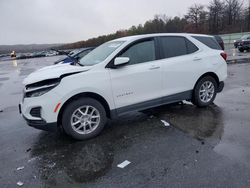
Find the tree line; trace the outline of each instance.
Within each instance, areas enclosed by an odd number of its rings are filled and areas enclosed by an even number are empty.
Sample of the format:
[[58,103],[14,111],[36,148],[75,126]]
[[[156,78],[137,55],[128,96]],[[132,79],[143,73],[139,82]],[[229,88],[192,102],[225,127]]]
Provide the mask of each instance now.
[[87,47],[92,46],[97,46],[107,41],[117,38],[133,35],[155,33],[178,33],[183,32],[192,33],[211,34],[213,35],[229,33],[250,31],[250,0],[248,5],[244,4],[243,0],[213,0],[207,5],[195,4],[189,7],[187,13],[181,17],[177,16],[173,17],[169,17],[165,14],[161,15],[155,15],[153,19],[146,21],[143,25],[133,26],[130,29],[120,30],[115,33],[101,36],[94,38],[89,39],[85,41],[81,41],[64,45],[57,48],[60,49],[70,49]]

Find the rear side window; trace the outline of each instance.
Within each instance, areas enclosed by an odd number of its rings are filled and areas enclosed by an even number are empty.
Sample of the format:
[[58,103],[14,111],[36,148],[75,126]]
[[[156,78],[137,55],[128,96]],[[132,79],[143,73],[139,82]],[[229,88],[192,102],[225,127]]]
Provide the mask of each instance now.
[[174,37],[170,36],[172,37],[160,37],[160,40],[162,48],[162,52],[163,58],[167,58],[179,56],[188,54],[193,53],[199,49],[191,42],[184,37]]
[[196,36],[194,36],[192,37],[196,39],[210,48],[218,50],[221,50],[221,48],[217,41],[212,37]]
[[188,54],[193,53],[199,50],[197,46],[195,46],[192,42],[187,39],[186,38],[186,42]]
[[154,40],[148,40],[146,41],[140,42],[135,44],[127,49],[120,57],[129,57],[130,59],[129,64],[135,64],[147,62],[152,61],[156,59],[155,55],[155,51]]

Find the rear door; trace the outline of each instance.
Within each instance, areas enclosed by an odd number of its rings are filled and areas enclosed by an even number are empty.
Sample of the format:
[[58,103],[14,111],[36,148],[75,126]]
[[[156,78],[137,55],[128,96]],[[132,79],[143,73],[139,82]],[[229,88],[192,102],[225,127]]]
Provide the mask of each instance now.
[[159,37],[159,41],[161,48],[161,52],[163,76],[163,96],[167,96],[175,94],[180,94],[183,92],[191,92],[199,74],[198,68],[199,69],[203,68],[201,63],[202,58],[199,54],[199,49],[190,41],[187,38],[179,36],[165,36],[163,37]]

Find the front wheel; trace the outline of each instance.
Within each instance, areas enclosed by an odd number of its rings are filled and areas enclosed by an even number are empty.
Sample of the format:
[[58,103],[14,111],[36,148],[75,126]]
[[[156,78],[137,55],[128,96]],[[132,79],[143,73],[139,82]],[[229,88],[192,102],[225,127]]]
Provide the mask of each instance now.
[[214,100],[216,96],[217,92],[217,83],[214,78],[210,76],[206,76],[199,80],[195,87],[193,92],[193,96],[192,103],[198,106],[199,107],[205,107],[213,103]]
[[239,48],[237,49],[241,52],[244,52],[244,49],[243,48]]
[[63,128],[67,134],[75,139],[80,140],[85,140],[96,136],[101,132],[105,125],[107,121],[106,113],[104,108],[101,103],[100,104],[97,100],[90,98],[80,98],[80,99],[73,101],[69,104],[66,107],[66,108],[63,113],[62,118],[62,124]]

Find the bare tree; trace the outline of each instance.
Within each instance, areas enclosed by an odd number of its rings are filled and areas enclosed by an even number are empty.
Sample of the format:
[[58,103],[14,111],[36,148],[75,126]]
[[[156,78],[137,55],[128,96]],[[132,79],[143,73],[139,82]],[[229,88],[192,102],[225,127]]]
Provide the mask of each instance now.
[[242,11],[242,9],[243,1],[240,2],[239,0],[225,0],[225,15],[227,20],[227,24],[230,25],[235,24],[238,19],[239,21],[240,14]]
[[214,0],[209,4],[208,8],[209,16],[209,31],[212,33],[218,33],[221,28],[221,27],[223,20],[223,13],[224,3],[220,0]]
[[203,25],[206,18],[207,13],[206,12],[204,9],[204,6],[199,4],[194,4],[193,6],[189,7],[187,15],[185,15],[185,17],[187,20],[189,22],[194,24],[196,32],[202,31],[201,30],[201,25]]
[[249,2],[248,6],[246,10],[246,18],[247,30],[250,31],[250,0],[249,1]]

